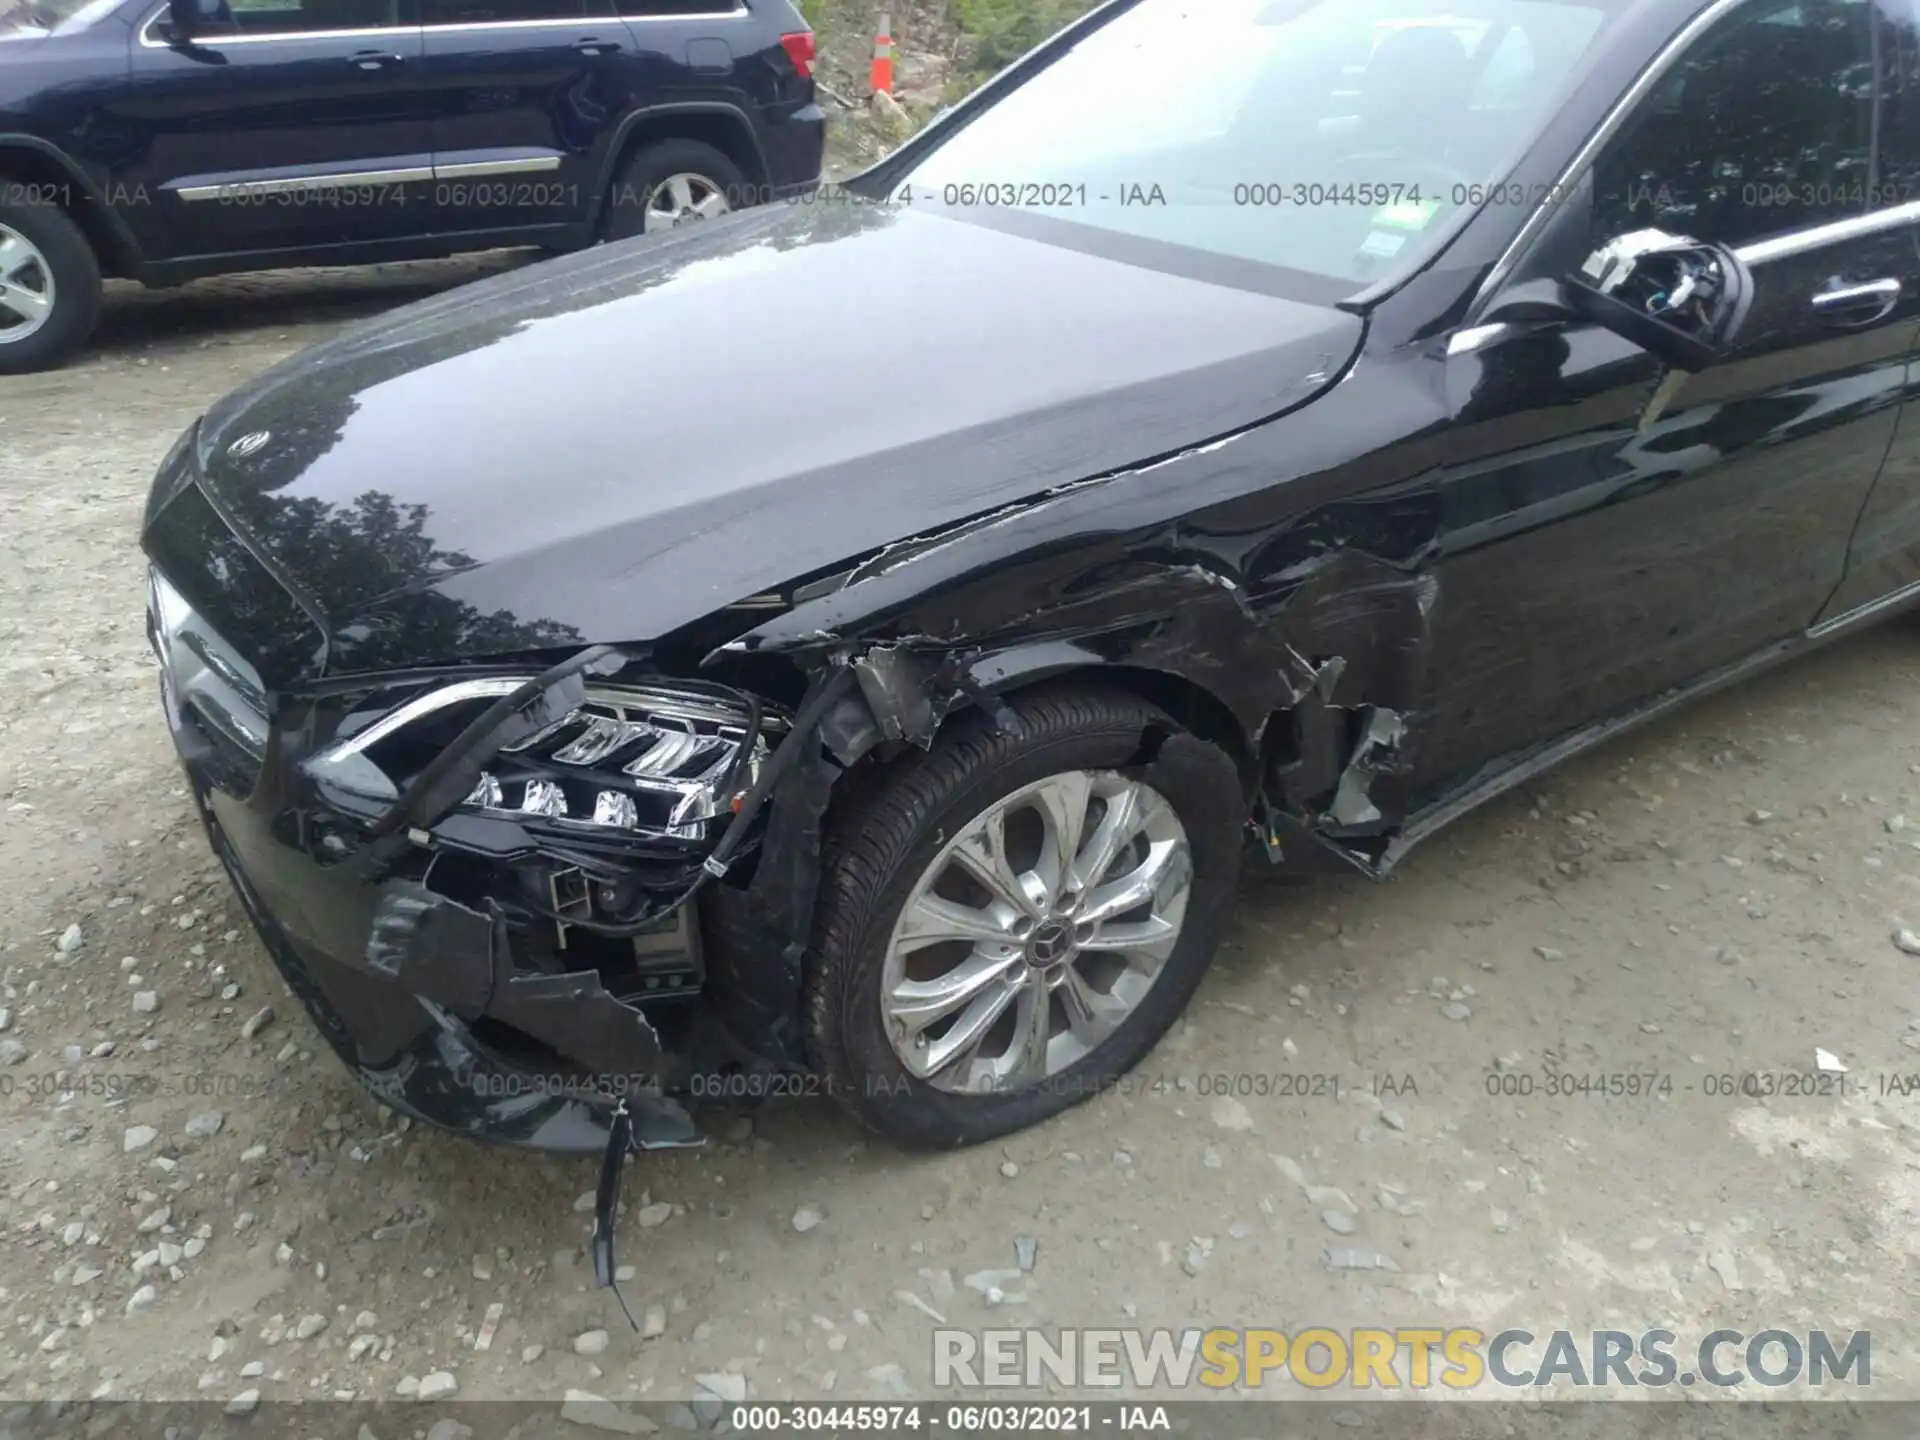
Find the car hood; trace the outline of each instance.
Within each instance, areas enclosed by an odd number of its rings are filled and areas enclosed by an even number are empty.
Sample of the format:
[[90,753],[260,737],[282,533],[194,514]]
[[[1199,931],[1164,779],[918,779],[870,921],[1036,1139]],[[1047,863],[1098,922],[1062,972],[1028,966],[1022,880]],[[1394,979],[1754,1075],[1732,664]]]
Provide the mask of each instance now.
[[1359,345],[1359,317],[1276,293],[1274,271],[1129,244],[1081,226],[1009,216],[990,225],[927,210],[820,202],[752,211],[664,238],[610,245],[470,285],[351,330],[276,367],[208,412],[196,442],[201,485],[233,526],[331,633],[326,670],[337,673],[581,642],[650,640],[732,604],[893,543],[1059,486],[1176,453],[1297,406],[1337,377]]

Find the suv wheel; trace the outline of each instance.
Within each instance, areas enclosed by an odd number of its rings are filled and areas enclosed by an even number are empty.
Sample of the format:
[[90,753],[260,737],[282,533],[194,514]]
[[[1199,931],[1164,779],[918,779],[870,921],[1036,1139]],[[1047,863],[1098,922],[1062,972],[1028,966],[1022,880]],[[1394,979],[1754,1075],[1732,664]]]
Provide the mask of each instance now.
[[809,958],[806,1024],[811,1062],[834,1095],[867,1125],[904,1146],[927,1147],[977,1143],[1035,1123],[1089,1097],[1145,1056],[1185,1006],[1211,958],[1237,875],[1245,808],[1237,768],[1223,751],[1185,732],[1169,716],[1127,693],[1079,686],[1013,698],[1017,727],[1002,733],[977,713],[954,721],[925,756],[912,756],[879,775],[829,827],[814,952]]
[[80,228],[56,206],[44,203],[0,203],[0,373],[21,373],[55,367],[79,351],[91,333],[99,312],[101,280],[97,259]]
[[606,235],[609,240],[659,233],[722,215],[733,209],[745,182],[738,167],[720,151],[699,141],[668,140],[645,147],[630,159],[617,177],[609,206]]

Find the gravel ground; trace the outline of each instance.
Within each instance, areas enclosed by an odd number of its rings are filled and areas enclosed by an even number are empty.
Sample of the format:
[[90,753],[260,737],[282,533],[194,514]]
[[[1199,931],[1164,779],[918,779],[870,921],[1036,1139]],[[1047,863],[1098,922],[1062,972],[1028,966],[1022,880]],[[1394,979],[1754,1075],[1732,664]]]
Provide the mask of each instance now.
[[[158,713],[134,529],[151,470],[182,426],[224,390],[350,319],[511,263],[489,258],[203,283],[163,296],[115,289],[97,348],[70,370],[0,381],[0,1152],[0,1396],[389,1397],[456,1385],[458,1396],[559,1400],[567,1390],[682,1401],[704,1384],[765,1398],[925,1394],[935,1312],[957,1325],[1522,1326],[1873,1330],[1873,1395],[1913,1398],[1916,1102],[1899,1092],[1920,1066],[1914,958],[1890,938],[1920,918],[1920,647],[1911,628],[1872,632],[1611,746],[1461,822],[1379,887],[1357,879],[1295,889],[1251,873],[1228,942],[1194,1007],[1129,1088],[1001,1145],[928,1159],[872,1144],[824,1104],[707,1116],[715,1144],[630,1170],[623,1250],[636,1335],[586,1265],[592,1163],[486,1151],[385,1118],[325,1050],[252,939],[195,826]],[[1669,1075],[1670,1093],[1641,1099],[1490,1095],[1553,1069]],[[1718,1075],[1814,1071],[1817,1047],[1851,1068],[1845,1097],[1710,1097]],[[1023,1237],[1035,1263],[993,1309],[966,1278],[1013,1267]],[[1282,1095],[1286,1076],[1337,1076],[1337,1094]],[[489,1346],[475,1342],[492,1305],[503,1307]]]

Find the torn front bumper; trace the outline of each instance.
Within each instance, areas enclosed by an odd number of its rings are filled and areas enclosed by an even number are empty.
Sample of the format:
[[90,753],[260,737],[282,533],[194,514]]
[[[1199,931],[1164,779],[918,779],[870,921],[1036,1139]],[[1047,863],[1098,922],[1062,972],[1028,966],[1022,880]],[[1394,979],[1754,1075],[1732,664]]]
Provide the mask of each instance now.
[[[385,1104],[420,1121],[477,1139],[547,1150],[600,1153],[606,1148],[613,1113],[623,1100],[635,1117],[636,1143],[644,1147],[698,1143],[698,1132],[684,1110],[660,1093],[661,1051],[651,1032],[628,1031],[618,1063],[583,1073],[578,1066],[530,1064],[491,1045],[455,1010],[379,973],[363,948],[329,941],[295,919],[296,931],[278,917],[329,913],[328,932],[349,938],[358,925],[370,936],[377,917],[395,894],[385,886],[331,886],[319,875],[300,872],[303,857],[272,840],[234,797],[207,785],[188,744],[180,747],[207,835],[270,957],[327,1042],[351,1072]],[[554,1018],[570,1024],[573,1011],[605,1007],[553,1000]],[[421,929],[448,939],[465,927],[456,913],[444,930],[435,922]],[[615,1025],[584,1026],[590,1033],[611,1034]]]
[[[687,1112],[662,1092],[675,1058],[633,996],[613,994],[596,968],[551,963],[535,969],[519,964],[500,913],[483,913],[424,884],[431,849],[404,843],[398,864],[330,863],[324,811],[298,761],[302,741],[268,720],[263,695],[245,663],[206,625],[162,613],[156,621],[166,719],[209,839],[277,967],[340,1059],[386,1104],[422,1121],[479,1139],[563,1151],[604,1151],[615,1114],[624,1104],[636,1149],[698,1142]],[[658,925],[661,940],[697,946],[698,920],[689,906]],[[687,995],[680,1008],[698,1012],[698,995]]]

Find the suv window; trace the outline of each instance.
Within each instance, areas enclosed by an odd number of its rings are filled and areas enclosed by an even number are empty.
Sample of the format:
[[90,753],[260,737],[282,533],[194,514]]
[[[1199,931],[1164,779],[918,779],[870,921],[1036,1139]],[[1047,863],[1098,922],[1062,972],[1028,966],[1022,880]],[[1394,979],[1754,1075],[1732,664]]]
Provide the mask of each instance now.
[[426,0],[423,19],[426,25],[482,24],[503,22],[583,19],[589,14],[586,0]]
[[199,0],[203,19],[195,30],[196,37],[215,39],[222,35],[251,36],[400,27],[400,0]]
[[1593,167],[1595,242],[1650,226],[1734,246],[1862,212],[1870,199],[1874,92],[1870,5],[1864,0],[1752,0],[1711,29],[1669,70]]

